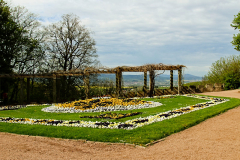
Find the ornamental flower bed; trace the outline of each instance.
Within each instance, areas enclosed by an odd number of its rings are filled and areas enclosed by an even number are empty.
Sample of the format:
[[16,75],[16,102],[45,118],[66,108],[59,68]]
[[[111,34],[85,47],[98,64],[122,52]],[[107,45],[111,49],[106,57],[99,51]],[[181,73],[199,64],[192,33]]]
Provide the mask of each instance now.
[[0,111],[3,110],[13,110],[25,108],[29,106],[33,106],[44,105],[51,105],[49,104],[31,104],[29,105],[19,105],[11,106],[13,105],[5,106],[0,106]]
[[95,116],[80,116],[80,118],[94,118],[109,119],[119,119],[127,117],[129,117],[137,115],[142,114],[142,112],[126,113],[127,114],[119,113],[113,113],[109,112],[111,113],[102,114]]
[[47,112],[69,113],[73,113],[90,112],[97,112],[116,111],[130,110],[146,108],[151,108],[159,106],[163,105],[162,104],[158,102],[154,102],[146,101],[138,99],[121,99],[111,98],[107,99],[105,98],[103,99],[94,99],[82,100],[70,102],[59,104],[53,105],[49,107],[43,108],[42,111]]
[[24,108],[28,106],[25,105],[18,105],[14,106],[0,106],[0,111],[3,110],[14,110]]
[[127,130],[136,128],[151,124],[157,122],[176,117],[185,114],[198,110],[206,108],[223,103],[227,102],[228,100],[227,99],[215,98],[198,96],[190,95],[184,95],[190,97],[203,99],[210,100],[209,102],[201,103],[194,105],[177,109],[165,112],[160,113],[146,117],[143,117],[137,118],[123,122],[104,122],[82,121],[75,121],[67,120],[69,121],[57,120],[38,119],[18,118],[12,118],[8,117],[6,118],[0,117],[0,122],[13,123],[32,124],[49,125],[58,126],[79,127],[103,128],[114,129],[127,129]]

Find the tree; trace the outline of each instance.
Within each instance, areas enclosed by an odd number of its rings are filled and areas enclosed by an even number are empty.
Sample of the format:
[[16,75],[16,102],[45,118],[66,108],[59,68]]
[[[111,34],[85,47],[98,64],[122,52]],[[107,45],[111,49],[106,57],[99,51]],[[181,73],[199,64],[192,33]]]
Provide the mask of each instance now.
[[3,73],[9,73],[14,71],[18,73],[27,73],[31,69],[32,71],[33,67],[28,63],[37,64],[32,62],[35,59],[39,62],[36,55],[42,55],[42,52],[40,52],[40,47],[39,40],[34,37],[34,32],[33,28],[36,28],[37,24],[36,16],[35,18],[32,13],[31,15],[24,7],[16,7],[12,9],[2,0],[0,2],[0,32],[1,30],[0,37],[1,41],[0,42],[0,72]]
[[14,21],[15,22],[25,31],[20,33],[22,36],[27,38],[27,39],[26,43],[22,46],[22,49],[18,52],[17,52],[14,61],[13,59],[15,68],[14,67],[15,72],[20,73],[32,73],[39,72],[39,68],[42,66],[45,59],[45,56],[43,52],[41,44],[43,39],[43,33],[41,33],[40,29],[39,29],[41,25],[36,14],[30,12],[24,7],[18,6],[11,9],[11,14]]
[[[40,27],[41,25],[36,14],[29,12],[26,8],[21,6],[17,6],[17,7],[10,8],[11,16],[14,22],[18,24],[18,25],[23,31],[24,32],[20,32],[20,37],[24,37],[25,41],[22,41],[21,48],[17,53],[16,51],[14,58],[12,59],[12,63],[14,67],[13,70],[15,73],[22,74],[24,73],[33,74],[37,72],[41,72],[42,65],[44,64],[45,56],[44,51],[43,53],[41,42],[42,44],[42,39],[43,35],[40,31]],[[17,81],[14,83],[11,96],[10,99],[12,101],[17,99],[17,97],[19,90],[18,88],[19,84],[19,78],[14,80]],[[33,92],[34,78],[31,78],[32,83],[31,90],[32,96]]]
[[207,75],[205,75],[204,79],[210,83],[224,83],[225,85],[225,89],[235,89],[239,87],[240,87],[240,55],[236,56],[234,55],[229,57],[223,58],[223,57],[219,60],[212,64],[210,70]]
[[71,14],[67,14],[62,16],[62,20],[60,22],[52,24],[45,28],[46,34],[46,50],[50,60],[49,64],[53,70],[61,70],[66,71],[76,69],[83,69],[87,67],[95,65],[98,61],[97,62],[97,57],[94,39],[90,37],[91,32],[82,25],[80,23],[80,19],[75,15]]
[[[231,42],[237,51],[240,51],[240,34],[239,32],[236,36],[234,33],[233,40],[232,42]],[[234,20],[233,20],[231,25],[235,30],[238,29],[239,29],[240,32],[240,13],[239,11],[238,15],[234,15]]]
[[[71,14],[67,14],[62,16],[62,20],[58,22],[45,27],[45,31],[46,35],[45,39],[45,46],[46,52],[48,59],[48,65],[51,71],[58,71],[56,70],[68,71],[78,69],[84,70],[85,68],[94,66],[98,64],[97,56],[96,51],[95,44],[95,40],[91,36],[91,32],[82,25],[81,24],[79,18],[75,15]],[[61,94],[62,99],[67,100],[66,97],[70,95],[74,95],[74,91],[77,90],[75,86],[83,80],[83,77],[73,77],[69,76],[67,77],[62,77],[61,84]]]
[[11,73],[14,67],[11,62],[13,61],[11,60],[15,57],[14,53],[20,49],[18,47],[22,37],[20,37],[20,33],[23,32],[23,31],[12,18],[11,15],[9,6],[2,0],[0,2],[0,73]]
[[[6,3],[2,0],[0,0],[0,74],[5,73],[33,73],[36,69],[37,66],[41,67],[40,62],[44,60],[44,55],[42,51],[40,43],[41,37],[37,29],[40,25],[37,20],[37,16],[33,14],[28,12],[24,7],[16,7],[12,8]],[[5,79],[1,82],[1,86],[0,90],[2,89],[6,91],[10,89],[7,89],[12,87],[10,97],[11,102],[13,99],[17,100],[19,82],[19,78],[15,79]]]

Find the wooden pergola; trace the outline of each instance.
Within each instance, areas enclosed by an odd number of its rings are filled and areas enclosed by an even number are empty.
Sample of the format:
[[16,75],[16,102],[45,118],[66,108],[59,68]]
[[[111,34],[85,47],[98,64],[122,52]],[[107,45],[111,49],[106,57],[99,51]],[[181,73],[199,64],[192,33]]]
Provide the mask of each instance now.
[[[57,102],[56,83],[56,79],[62,76],[80,76],[84,75],[85,90],[86,98],[89,98],[90,83],[89,79],[89,75],[92,74],[115,74],[116,76],[116,97],[118,97],[122,95],[122,72],[144,72],[144,92],[146,92],[147,84],[147,72],[149,72],[149,96],[153,96],[154,86],[155,71],[160,70],[169,70],[170,72],[170,89],[173,90],[173,71],[176,70],[178,71],[178,94],[182,93],[181,92],[182,81],[181,83],[182,75],[182,69],[186,66],[182,65],[165,65],[161,63],[159,64],[151,64],[140,66],[132,66],[134,67],[125,66],[113,68],[99,67],[101,68],[87,68],[84,70],[79,70],[79,69],[68,71],[59,71],[50,73],[38,74],[0,74],[0,78],[19,78],[21,79],[20,84],[21,82],[21,96],[23,96],[23,86],[24,78],[27,78],[27,100],[29,100],[29,94],[30,78],[52,78],[53,80],[53,102],[55,103]],[[21,98],[23,102],[23,97]]]

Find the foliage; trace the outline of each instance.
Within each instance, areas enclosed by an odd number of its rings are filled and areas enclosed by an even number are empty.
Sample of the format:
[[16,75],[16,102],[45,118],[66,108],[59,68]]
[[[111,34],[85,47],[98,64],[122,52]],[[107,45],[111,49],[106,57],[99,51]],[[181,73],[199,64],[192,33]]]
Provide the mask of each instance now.
[[[240,12],[236,15],[234,15],[234,20],[233,20],[231,25],[235,30],[238,29],[239,29],[240,32]],[[232,42],[231,42],[237,51],[240,51],[240,34],[239,32],[236,36],[234,33],[233,40]]]
[[18,6],[10,9],[13,20],[26,32],[22,32],[21,35],[25,37],[29,40],[24,46],[23,44],[22,50],[18,52],[14,61],[15,61],[15,66],[14,71],[17,73],[30,73],[34,74],[36,72],[41,72],[41,67],[44,63],[45,57],[42,46],[41,46],[43,34],[41,33],[39,27],[40,29],[41,24],[38,20],[38,16],[33,13],[29,12],[25,7]]
[[208,83],[203,79],[202,81],[192,82],[186,83],[182,85],[184,86],[188,86],[186,87],[195,86],[199,86],[200,85],[204,86]]
[[225,80],[225,89],[227,90],[232,89],[236,89],[240,87],[240,78],[239,74],[233,73],[229,73],[228,75],[227,73],[227,77],[226,75],[224,82]]
[[30,17],[24,15],[29,13],[22,8],[17,7],[12,10],[5,2],[1,0],[1,13],[0,28],[1,32],[0,36],[1,40],[0,45],[0,53],[1,51],[0,58],[0,73],[9,73],[13,71],[13,70],[18,73],[23,73],[30,69],[34,67],[26,65],[31,61],[33,66],[33,59],[38,60],[35,53],[37,52],[39,56],[43,54],[41,52],[39,55],[39,41],[33,37],[33,30],[29,28],[37,24],[31,24],[37,21],[36,18],[32,16],[31,21],[29,23]]
[[197,81],[199,82],[192,82],[186,83],[182,86],[187,86],[188,87],[194,85],[194,86],[203,85],[203,82],[201,81]]
[[[41,45],[41,41],[40,34],[37,30],[40,25],[35,14],[27,12],[29,11],[23,7],[16,7],[12,8],[8,6],[5,2],[1,0],[1,4],[0,9],[1,7],[0,33],[0,40],[1,38],[0,47],[0,73],[19,73],[17,74],[26,73],[32,73],[39,72],[39,68],[41,68],[42,63],[44,60],[44,56]],[[18,99],[20,78],[13,79],[4,78],[1,82],[1,88],[4,92],[8,92],[9,98],[12,103]]]
[[[230,88],[234,89],[240,87],[238,82],[240,81],[240,55],[236,56],[237,55],[232,55],[234,56],[231,56],[224,58],[223,57],[219,60],[212,64],[210,70],[207,75],[205,75],[204,79],[210,83],[223,83],[228,86],[231,84],[228,84],[234,82]],[[229,89],[229,87],[228,87],[227,88]]]
[[[74,15],[62,15],[62,21],[42,28],[37,15],[28,11],[25,7],[18,6],[16,7],[10,7],[2,0],[1,0],[0,13],[0,39],[2,40],[0,43],[0,73],[10,73],[27,74],[44,73],[59,70],[67,71],[73,69],[83,69],[98,64],[94,38],[91,37],[91,32],[82,25],[81,25],[78,17]],[[77,86],[83,86],[83,76],[74,77],[68,76],[57,79],[58,96],[60,101],[65,101],[74,100],[80,98],[84,98],[84,88],[76,87]],[[52,80],[44,78],[31,78],[30,88],[30,99],[36,102],[50,102],[52,99]],[[4,92],[8,92],[10,102],[13,103],[19,101],[20,93],[20,78],[10,79],[4,78],[1,83],[0,93]],[[90,75],[90,78],[97,82],[96,75]],[[26,96],[26,89],[23,94]],[[26,78],[24,84],[26,88]]]
[[20,36],[23,31],[13,19],[12,19],[9,6],[2,0],[0,2],[0,40],[1,38],[0,45],[0,73],[11,73],[14,66],[12,64],[12,58],[13,60],[15,56],[15,52],[20,50],[20,44],[22,40],[23,37]]

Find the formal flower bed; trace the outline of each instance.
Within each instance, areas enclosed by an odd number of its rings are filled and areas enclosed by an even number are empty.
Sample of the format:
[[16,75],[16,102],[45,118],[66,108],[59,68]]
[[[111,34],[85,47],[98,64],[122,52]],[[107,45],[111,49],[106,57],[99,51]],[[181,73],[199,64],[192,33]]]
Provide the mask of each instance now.
[[4,106],[0,106],[0,111],[3,110],[13,110],[25,108],[29,106],[33,106],[44,105],[51,105],[49,104],[30,104],[28,105],[12,105]]
[[206,97],[191,95],[184,95],[190,97],[203,99],[210,100],[209,102],[201,103],[194,105],[186,107],[184,107],[169,111],[160,113],[146,117],[142,117],[133,119],[123,122],[106,122],[80,121],[82,120],[75,121],[67,120],[69,121],[57,120],[40,119],[18,118],[12,118],[8,117],[6,118],[0,117],[0,122],[12,123],[33,124],[49,125],[58,126],[80,127],[102,128],[117,129],[132,129],[140,127],[157,122],[172,118],[198,110],[210,107],[228,101],[227,99],[216,98]]
[[14,110],[24,108],[28,106],[26,105],[18,105],[14,106],[0,106],[0,111],[3,110]]
[[130,110],[146,108],[151,108],[163,105],[161,103],[157,102],[144,101],[139,99],[122,99],[110,98],[108,99],[104,98],[102,99],[92,99],[82,100],[53,105],[49,107],[43,108],[42,111],[47,112],[73,113],[90,112],[98,112],[115,111]]
[[129,117],[137,115],[142,114],[142,112],[126,113],[125,114],[123,113],[113,113],[109,112],[111,113],[107,113],[94,116],[80,116],[80,118],[94,118],[109,119],[119,119],[127,117]]

